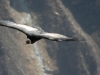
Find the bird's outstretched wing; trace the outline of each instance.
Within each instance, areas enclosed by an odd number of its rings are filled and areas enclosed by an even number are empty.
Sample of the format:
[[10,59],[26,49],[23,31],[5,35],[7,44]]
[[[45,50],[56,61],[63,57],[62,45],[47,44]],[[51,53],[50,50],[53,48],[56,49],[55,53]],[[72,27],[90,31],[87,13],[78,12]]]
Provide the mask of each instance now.
[[78,39],[76,38],[70,38],[60,34],[54,33],[45,33],[43,34],[39,34],[39,36],[41,36],[43,38],[48,39],[54,41],[78,41]]
[[5,21],[1,20],[0,22],[0,26],[3,26],[11,28],[16,29],[26,34],[31,31],[37,31],[38,29],[27,26],[26,25],[18,24],[15,23],[10,21]]

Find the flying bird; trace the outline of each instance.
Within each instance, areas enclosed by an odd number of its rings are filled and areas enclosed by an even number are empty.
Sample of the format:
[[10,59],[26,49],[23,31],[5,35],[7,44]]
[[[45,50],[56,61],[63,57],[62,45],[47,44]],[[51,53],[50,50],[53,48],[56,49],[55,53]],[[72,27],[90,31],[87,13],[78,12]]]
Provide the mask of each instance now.
[[25,33],[27,37],[26,44],[32,44],[39,40],[43,38],[46,39],[48,39],[54,41],[78,41],[78,39],[76,38],[70,38],[66,36],[60,34],[54,33],[49,33],[44,31],[39,27],[35,26],[37,27],[33,27],[35,28],[25,25],[19,24],[13,23],[15,22],[1,20],[0,22],[0,26],[2,26],[12,28],[20,31],[24,33],[24,35]]

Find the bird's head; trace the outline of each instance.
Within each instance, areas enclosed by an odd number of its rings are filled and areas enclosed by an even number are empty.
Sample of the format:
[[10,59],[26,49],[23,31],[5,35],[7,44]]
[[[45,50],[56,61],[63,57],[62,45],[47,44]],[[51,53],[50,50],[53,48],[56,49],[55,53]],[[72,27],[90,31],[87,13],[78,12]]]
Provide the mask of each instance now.
[[29,39],[27,39],[26,42],[26,44],[31,44],[31,40]]

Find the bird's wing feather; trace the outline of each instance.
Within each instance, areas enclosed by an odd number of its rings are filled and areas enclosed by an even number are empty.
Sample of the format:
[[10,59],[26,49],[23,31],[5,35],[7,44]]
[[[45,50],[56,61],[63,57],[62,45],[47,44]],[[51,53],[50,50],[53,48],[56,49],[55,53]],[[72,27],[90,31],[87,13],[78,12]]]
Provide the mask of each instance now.
[[25,25],[19,24],[13,23],[15,22],[5,21],[1,20],[0,22],[0,26],[3,26],[11,28],[16,29],[24,33],[28,33],[30,31],[36,31],[38,29],[30,27]]
[[43,38],[48,39],[54,41],[76,41],[78,39],[72,38],[70,38],[60,34],[54,33],[45,33],[43,34],[38,34]]

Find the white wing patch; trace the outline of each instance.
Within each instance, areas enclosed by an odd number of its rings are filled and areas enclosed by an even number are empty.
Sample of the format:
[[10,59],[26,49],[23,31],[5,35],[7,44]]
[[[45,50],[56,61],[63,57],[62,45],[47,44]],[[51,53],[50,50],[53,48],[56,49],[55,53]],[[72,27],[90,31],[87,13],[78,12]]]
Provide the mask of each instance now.
[[29,31],[37,31],[38,29],[30,27],[25,25],[17,24],[17,26],[24,28]]
[[50,37],[57,38],[68,38],[65,36],[60,34],[54,33],[47,33],[43,34],[46,35]]
[[29,31],[34,31],[38,30],[38,29],[30,27],[30,26],[23,25],[21,24],[17,24],[13,22],[9,21],[1,21],[7,24],[8,26],[12,24],[13,25],[23,28]]

